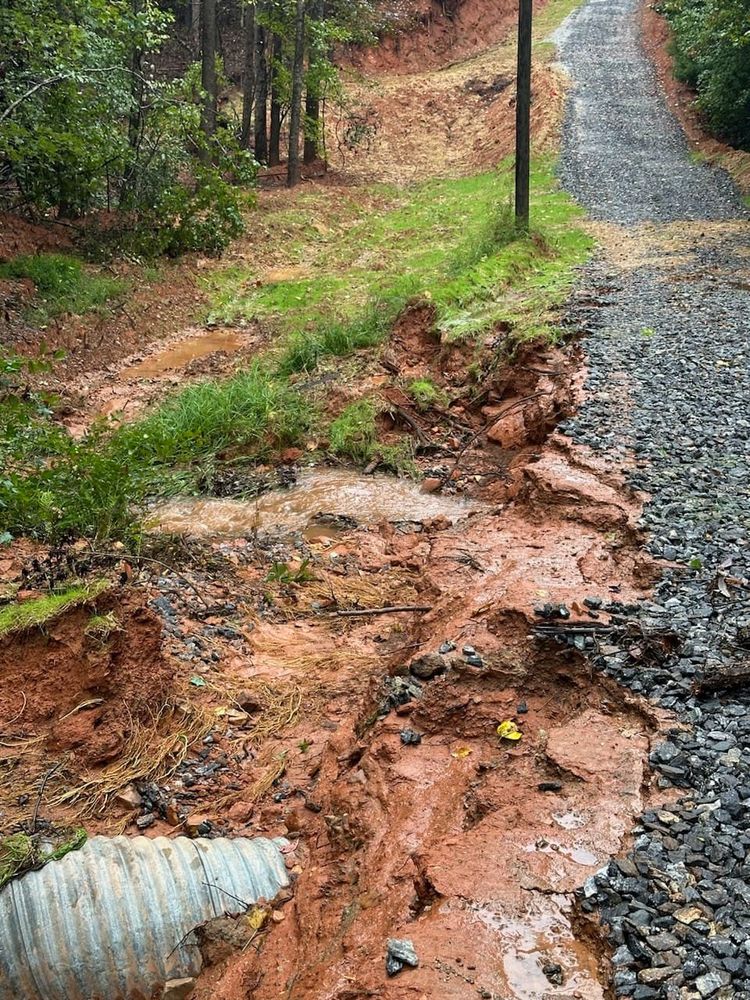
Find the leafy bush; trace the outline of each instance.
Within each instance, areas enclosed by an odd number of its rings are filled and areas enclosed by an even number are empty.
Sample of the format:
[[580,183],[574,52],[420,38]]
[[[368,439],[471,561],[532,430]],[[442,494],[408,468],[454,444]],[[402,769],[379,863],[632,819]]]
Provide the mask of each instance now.
[[747,0],[664,0],[657,9],[665,15],[673,32],[672,47],[675,75],[698,91],[697,106],[704,114],[709,127],[719,136],[741,148],[750,149],[750,5]]
[[201,93],[196,81],[200,74],[192,67],[183,80],[168,82],[136,64],[161,47],[172,17],[154,0],[145,0],[134,7],[129,0],[79,0],[60,5],[53,0],[28,0],[22,4],[0,5],[0,35],[3,39],[3,111],[0,120],[0,196],[7,204],[29,206],[41,212],[55,210],[62,217],[76,217],[106,209],[107,225],[92,233],[107,247],[150,257],[165,252],[173,256],[193,249],[217,254],[242,230],[241,207],[245,196],[234,186],[253,182],[256,166],[248,151],[239,149],[229,126],[223,126],[207,141],[201,127]]

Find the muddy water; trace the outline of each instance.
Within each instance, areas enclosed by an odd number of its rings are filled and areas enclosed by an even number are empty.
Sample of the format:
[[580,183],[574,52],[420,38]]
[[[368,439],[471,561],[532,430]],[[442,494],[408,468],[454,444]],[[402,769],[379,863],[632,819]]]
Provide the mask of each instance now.
[[454,521],[478,507],[462,499],[422,493],[414,481],[387,476],[366,476],[347,469],[314,468],[302,472],[297,483],[289,489],[273,491],[249,501],[222,499],[183,499],[170,501],[156,508],[151,524],[164,531],[203,537],[241,537],[260,529],[304,530],[308,537],[337,537],[336,527],[325,524],[309,524],[316,514],[323,513],[353,518],[357,523],[376,523],[382,521],[420,521],[440,516]]
[[243,340],[236,332],[212,331],[186,339],[174,344],[162,351],[152,355],[122,371],[121,377],[128,380],[155,378],[173,370],[186,367],[191,361],[220,352],[234,353],[241,348]]
[[[568,903],[563,895],[551,895],[546,898],[537,898],[523,916],[513,917],[486,904],[474,907],[475,919],[496,933],[499,944],[502,973],[511,995],[519,1000],[536,1000],[553,996],[586,998],[586,1000],[601,1000],[603,992],[597,980],[596,964],[591,955],[575,939],[565,911]],[[556,988],[542,971],[547,964],[559,964],[563,970],[565,985]]]

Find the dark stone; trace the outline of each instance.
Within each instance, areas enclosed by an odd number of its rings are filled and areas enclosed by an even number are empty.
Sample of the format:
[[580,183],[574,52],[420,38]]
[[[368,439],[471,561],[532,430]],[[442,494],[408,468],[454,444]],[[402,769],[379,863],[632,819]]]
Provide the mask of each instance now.
[[538,784],[538,790],[542,792],[558,792],[562,790],[563,786],[561,782],[555,781],[543,781]]
[[564,979],[562,966],[557,963],[546,962],[546,963],[542,965],[542,972],[551,984],[560,986],[564,984]]
[[440,654],[428,653],[412,661],[409,666],[410,673],[422,680],[428,680],[439,674],[444,673],[447,667],[446,661]]
[[414,730],[409,728],[407,728],[400,731],[400,740],[403,745],[419,745],[422,741],[422,735]]
[[416,968],[419,963],[413,944],[409,939],[388,939],[386,949],[386,969],[388,976],[394,976],[400,972],[405,966]]

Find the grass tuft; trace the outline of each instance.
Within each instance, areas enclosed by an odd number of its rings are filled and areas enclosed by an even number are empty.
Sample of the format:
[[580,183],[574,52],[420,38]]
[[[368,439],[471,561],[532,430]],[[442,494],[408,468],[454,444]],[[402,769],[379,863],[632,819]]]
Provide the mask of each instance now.
[[431,380],[424,378],[412,381],[406,390],[408,394],[414,401],[419,409],[425,411],[436,404],[443,405],[447,402],[447,396],[444,390],[435,385]]
[[0,266],[0,278],[29,279],[35,284],[36,296],[29,310],[29,320],[42,323],[65,313],[81,314],[104,307],[112,299],[123,291],[125,284],[122,280],[114,277],[91,273],[77,258],[62,254],[38,254],[20,256]]
[[350,405],[331,424],[329,435],[331,452],[340,457],[346,457],[357,463],[366,464],[371,458],[377,443],[377,430],[375,420],[379,409],[371,400],[363,399]]
[[125,427],[116,435],[113,444],[118,453],[129,463],[145,463],[151,466],[184,464],[211,457],[231,449],[235,453],[245,452],[261,458],[275,448],[299,444],[310,427],[313,415],[311,403],[280,377],[273,374],[265,367],[257,363],[248,370],[223,381],[208,381],[189,386],[160,405],[141,421]]
[[77,585],[62,591],[19,603],[10,604],[0,609],[0,638],[15,633],[26,632],[35,628],[42,628],[50,622],[71,609],[91,601],[109,588],[110,584],[108,580],[98,580],[89,583]]

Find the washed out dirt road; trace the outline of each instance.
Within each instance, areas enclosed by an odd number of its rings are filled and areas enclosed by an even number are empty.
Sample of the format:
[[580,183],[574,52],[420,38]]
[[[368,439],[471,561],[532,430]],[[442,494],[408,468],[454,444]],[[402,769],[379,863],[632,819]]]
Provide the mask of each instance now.
[[[117,565],[125,592],[110,590],[96,607],[115,624],[106,641],[88,634],[90,611],[79,610],[37,635],[7,642],[1,651],[20,688],[3,694],[8,764],[2,784],[4,807],[17,818],[45,781],[41,817],[54,823],[84,818],[90,831],[288,836],[295,891],[247,941],[244,950],[215,952],[194,988],[195,1000],[354,1000],[363,997],[516,1000],[740,996],[750,985],[745,805],[750,799],[745,696],[720,693],[741,668],[750,636],[748,577],[750,387],[743,333],[749,318],[747,224],[727,179],[690,160],[638,45],[634,3],[591,0],[560,31],[561,53],[572,82],[561,176],[590,212],[601,248],[568,307],[570,329],[585,332],[585,369],[577,347],[524,353],[480,418],[486,432],[472,436],[463,466],[483,470],[469,500],[436,496],[425,516],[416,486],[356,478],[339,470],[303,475],[292,491],[239,508],[232,500],[198,513],[183,505],[153,512],[176,532],[159,551],[144,592],[135,587],[139,564],[125,553],[13,551],[2,568],[32,589],[67,569]],[[420,964],[387,975],[388,939],[411,941]],[[112,719],[143,719],[126,741],[112,739]],[[271,475],[285,483],[304,456],[295,452]],[[463,93],[474,65],[446,74]],[[382,83],[406,101],[409,77]],[[176,742],[185,744],[178,763],[159,769]],[[642,174],[652,165],[661,182],[646,186]],[[492,51],[482,72],[500,71]]]

